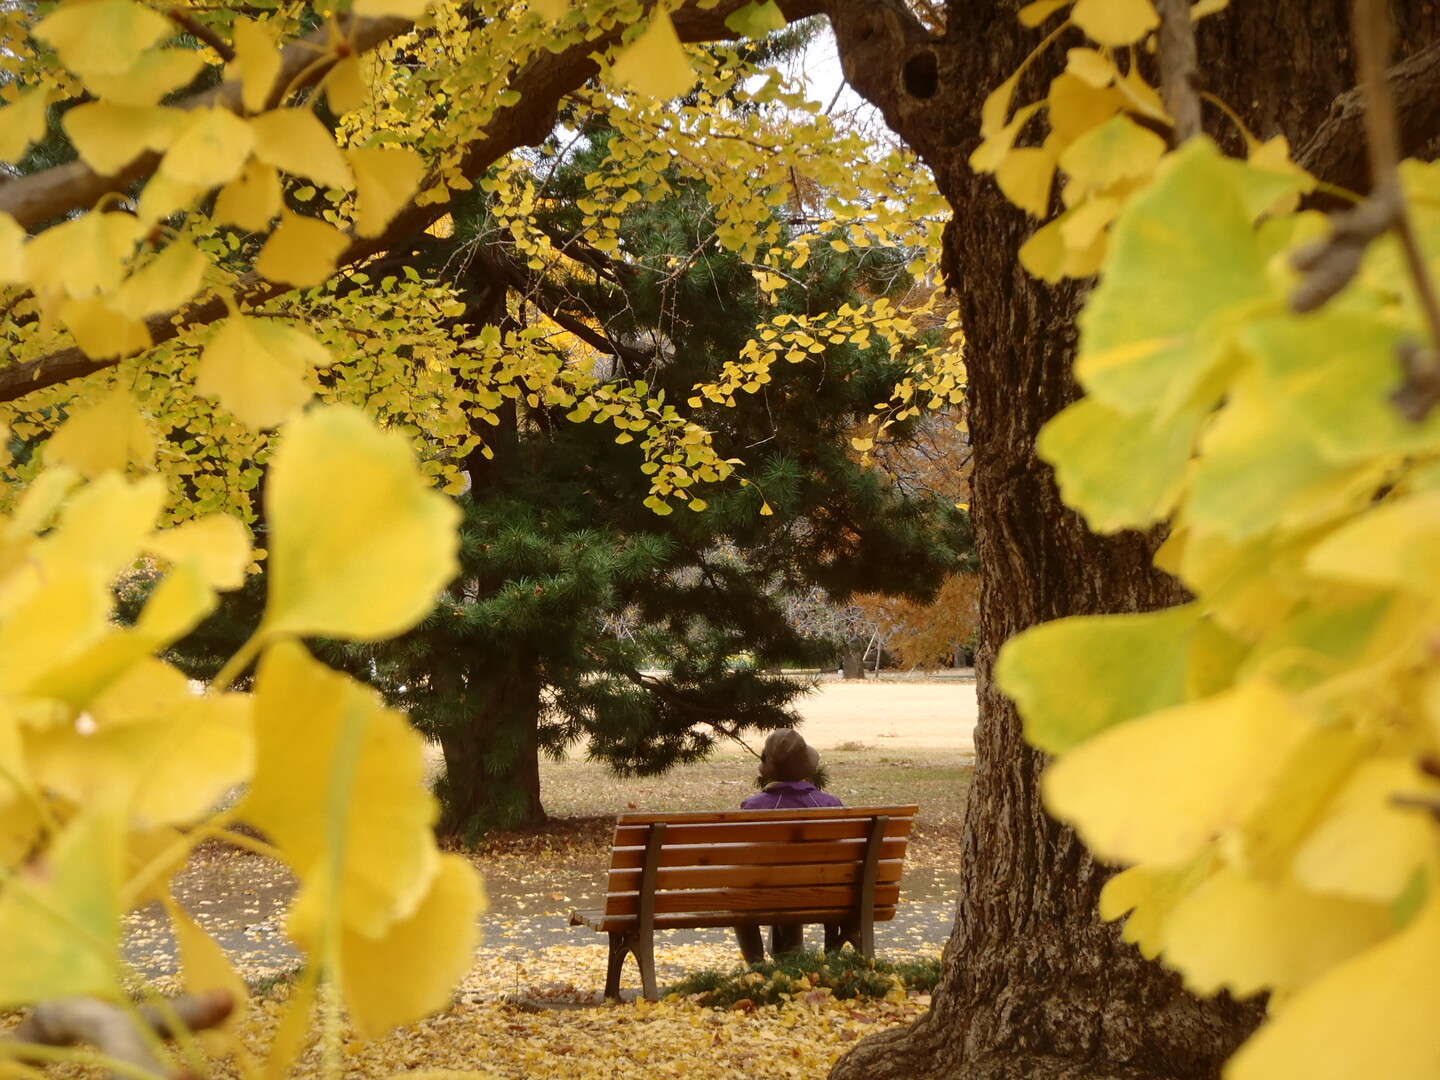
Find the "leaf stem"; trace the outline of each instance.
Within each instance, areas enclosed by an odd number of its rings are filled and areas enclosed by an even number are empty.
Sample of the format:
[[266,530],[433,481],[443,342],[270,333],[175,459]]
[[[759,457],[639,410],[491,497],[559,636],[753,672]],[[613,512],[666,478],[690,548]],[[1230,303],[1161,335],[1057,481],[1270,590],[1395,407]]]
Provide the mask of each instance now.
[[212,682],[211,689],[218,694],[227,690],[237,677],[242,674],[258,654],[264,642],[263,626],[255,632],[225,664]]

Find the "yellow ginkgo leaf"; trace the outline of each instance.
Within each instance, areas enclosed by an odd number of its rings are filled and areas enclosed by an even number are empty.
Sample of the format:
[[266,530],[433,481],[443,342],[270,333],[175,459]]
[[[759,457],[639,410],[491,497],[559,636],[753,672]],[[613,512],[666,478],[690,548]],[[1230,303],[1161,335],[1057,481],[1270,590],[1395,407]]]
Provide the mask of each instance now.
[[1411,592],[1430,598],[1440,597],[1440,561],[1435,560],[1435,537],[1440,529],[1440,491],[1421,491],[1408,497],[1388,499],[1363,516],[1356,517],[1315,546],[1307,559],[1307,570],[1322,577]]
[[433,607],[439,590],[456,574],[458,507],[427,484],[403,435],[381,431],[358,409],[335,407],[314,410],[289,424],[273,459],[265,494],[266,518],[270,527],[269,602],[261,628],[273,634],[323,635],[353,640],[371,640],[391,636],[410,628]]
[[1146,866],[1131,867],[1110,878],[1102,889],[1099,901],[1099,911],[1103,919],[1112,920],[1128,915],[1122,931],[1123,940],[1135,944],[1147,959],[1153,959],[1159,955],[1164,945],[1165,926],[1175,906],[1216,870],[1217,861],[1212,852],[1206,852],[1189,864],[1175,869],[1157,869]]
[[223,107],[204,107],[191,111],[187,125],[171,144],[160,166],[161,172],[175,180],[208,188],[227,183],[239,173],[252,152],[256,134],[247,122]]
[[119,76],[129,71],[139,55],[173,30],[172,25],[163,15],[133,0],[72,0],[45,17],[33,29],[34,36],[52,46],[64,65],[83,79],[92,75]]
[[334,272],[339,257],[350,244],[346,235],[326,222],[285,212],[275,230],[256,259],[255,269],[267,279],[303,288],[321,284]]
[[132,564],[144,541],[154,529],[166,496],[165,485],[159,477],[151,476],[131,483],[115,472],[106,473],[76,493],[62,511],[58,524],[36,546],[31,555],[45,574],[54,578],[91,572],[106,584]]
[[258,113],[264,109],[281,68],[281,54],[270,28],[247,17],[242,16],[236,19],[231,35],[236,59],[227,71],[227,77],[235,77],[235,68],[239,69],[242,91],[242,103],[247,113]]
[[1224,987],[1240,998],[1271,989],[1296,989],[1384,938],[1395,926],[1388,906],[1316,895],[1287,879],[1269,886],[1228,868],[1208,879],[1177,904],[1164,927],[1165,962],[1183,971],[1187,986],[1201,995],[1211,995]]
[[1042,218],[1047,215],[1050,201],[1050,194],[1056,163],[1054,153],[1042,148],[1011,149],[994,171],[995,178],[1002,191],[1013,204],[1035,217]]
[[1091,850],[1104,860],[1172,868],[1190,861],[1203,846],[1244,820],[1311,726],[1282,693],[1263,682],[1253,681],[1211,698],[1166,709],[1104,730],[1055,762],[1044,775],[1042,786],[1048,808],[1058,817],[1074,823]]
[[85,80],[88,88],[105,101],[124,106],[154,106],[168,94],[191,83],[204,66],[204,57],[197,50],[185,48],[170,48],[143,53],[130,69],[119,75],[90,74]]
[[81,349],[91,359],[105,359],[113,357],[135,355],[150,347],[152,339],[145,322],[116,310],[105,298],[99,297],[65,298],[56,307],[56,312]]
[[1130,45],[1141,40],[1159,25],[1159,18],[1150,0],[1078,0],[1071,13],[1071,20],[1093,40],[1103,45],[1114,46]]
[[278,172],[273,166],[252,159],[240,175],[222,188],[217,197],[212,216],[218,223],[235,225],[250,232],[263,232],[282,208],[282,190]]
[[209,261],[189,239],[180,239],[170,243],[152,260],[129,277],[120,288],[114,302],[114,308],[132,319],[142,319],[150,315],[174,309],[191,299],[199,289]]
[[88,702],[87,710],[99,727],[149,722],[157,716],[174,713],[196,696],[184,674],[177,669],[152,656],[146,656],[133,664]]
[[26,742],[34,775],[45,788],[78,803],[97,799],[126,811],[128,819],[139,829],[187,822],[212,810],[227,793],[247,779],[255,756],[247,699],[239,694],[214,699],[191,697],[181,708],[126,724],[102,724],[94,731],[58,726],[35,733]]
[[1021,9],[1019,13],[1019,19],[1024,26],[1033,28],[1041,24],[1055,12],[1072,4],[1075,0],[1033,0]]
[[160,581],[151,592],[135,626],[136,633],[147,641],[150,652],[162,649],[189,633],[218,606],[218,599],[198,566],[192,562],[175,568]]
[[43,797],[36,791],[25,760],[20,725],[7,705],[0,704],[0,867],[10,868],[19,864],[34,848],[34,842],[43,827],[37,805]]
[[449,1006],[456,985],[473,963],[479,939],[478,918],[485,908],[485,898],[478,874],[465,858],[455,855],[443,855],[430,890],[413,914],[391,926],[380,940],[371,940],[347,928],[342,939],[341,991],[350,1016],[362,1037],[377,1037],[396,1025],[412,1022]]
[[237,814],[265,831],[279,847],[303,884],[297,928],[307,924],[306,910],[323,919],[332,910],[350,930],[372,939],[380,938],[396,922],[412,915],[429,891],[439,863],[431,831],[437,804],[425,788],[424,741],[403,715],[384,706],[372,690],[312,659],[300,644],[283,641],[268,648],[259,665],[254,698],[256,757],[253,781]]
[[234,1010],[219,1029],[201,1033],[202,1040],[216,1041],[215,1036],[220,1034],[220,1051],[248,1014],[250,991],[244,980],[239,977],[223,949],[167,892],[162,901],[178,946],[183,986],[187,993],[192,995],[218,990],[228,992],[234,1003]]
[[373,18],[384,17],[395,17],[413,20],[420,18],[431,5],[434,0],[356,0],[354,10],[356,15]]
[[11,1009],[58,998],[82,995],[117,1001],[122,995],[119,979],[121,844],[115,816],[96,811],[82,814],[67,825],[33,873],[22,870],[0,890],[0,1008]]
[[1161,137],[1142,127],[1124,115],[1117,115],[1078,138],[1060,153],[1059,164],[1069,175],[1089,189],[1104,189],[1124,179],[1146,175],[1152,171],[1166,152],[1166,144]]
[[1008,123],[1003,124],[985,138],[972,154],[969,160],[971,167],[981,172],[993,172],[1012,151],[1014,143],[1029,120],[1036,114],[1043,103],[1032,103],[1018,109]]
[[156,443],[148,423],[127,391],[119,389],[102,396],[93,404],[76,408],[65,422],[44,444],[44,454],[47,464],[69,464],[83,476],[94,478],[108,471],[124,471],[131,463],[147,468],[154,466]]
[[1440,1025],[1435,1024],[1434,973],[1440,966],[1440,901],[1432,896],[1427,906],[1402,931],[1344,965],[1335,968],[1287,1001],[1230,1061],[1225,1072],[1228,1080],[1347,1080],[1363,1076],[1384,1077],[1388,1080],[1423,1080],[1434,1076],[1440,1061]]
[[[47,699],[75,710],[84,710],[92,700],[128,670],[144,660],[156,646],[147,638],[133,630],[110,627],[83,649],[50,665],[27,685],[27,692],[37,698]],[[132,788],[114,783],[123,778],[101,775],[102,785],[106,793],[120,792],[122,802]],[[78,786],[65,789],[72,799],[76,791],[81,792],[78,801],[100,796],[100,788],[92,786]],[[29,753],[32,765],[36,763],[36,749],[32,744]],[[47,787],[52,786],[46,777]]]
[[60,294],[83,298],[102,292],[112,292],[118,288],[124,271],[124,264],[143,235],[143,227],[134,216],[124,213],[99,213],[93,211],[47,229],[27,244],[27,258],[35,290],[42,295]]
[[690,91],[696,80],[696,74],[681,45],[669,15],[664,9],[655,9],[644,31],[629,45],[622,49],[611,67],[611,78],[616,85],[630,89],[642,95],[664,99],[676,97]]
[[208,584],[217,589],[228,590],[239,588],[244,583],[246,568],[253,557],[248,532],[238,519],[224,514],[214,514],[153,534],[145,544],[149,551],[175,564],[190,564],[197,567]]
[[237,315],[227,319],[203,350],[196,378],[196,392],[218,401],[244,423],[256,429],[275,427],[303,407],[316,391],[310,373],[316,367],[330,364],[330,353],[311,336],[277,321]]
[[531,0],[530,7],[548,21],[557,21],[568,13],[571,9],[570,0]]
[[193,206],[209,191],[209,187],[178,180],[158,171],[149,178],[141,194],[138,211],[138,220],[147,228],[172,214],[186,210]]
[[284,108],[264,113],[249,121],[256,138],[254,151],[256,158],[290,174],[303,177],[323,186],[349,190],[354,183],[349,166],[330,132],[309,108]]
[[1052,132],[1046,142],[1058,150],[1121,112],[1125,105],[1125,96],[1112,86],[1098,88],[1068,71],[1056,77],[1051,83],[1048,99],[1048,116]]
[[406,148],[382,147],[351,150],[348,155],[355,172],[358,201],[355,225],[357,234],[367,237],[378,236],[398,211],[406,205],[413,196],[425,174],[424,161],[414,152]]
[[1067,71],[1094,88],[1103,88],[1115,81],[1119,74],[1114,62],[1100,51],[1084,48],[1072,48],[1067,51]]
[[1389,903],[1401,895],[1417,870],[1432,858],[1434,842],[1432,822],[1423,811],[1396,804],[1397,796],[1435,796],[1438,784],[1422,775],[1410,758],[1375,758],[1361,763],[1294,857],[1293,869],[1297,878],[1315,891]]
[[44,136],[47,129],[47,108],[53,93],[48,88],[36,87],[25,91],[13,102],[0,109],[0,161],[14,163],[23,157],[30,144]]
[[351,56],[343,60],[334,67],[322,83],[328,106],[337,115],[342,115],[364,105],[370,98],[370,91],[366,84],[359,58]]

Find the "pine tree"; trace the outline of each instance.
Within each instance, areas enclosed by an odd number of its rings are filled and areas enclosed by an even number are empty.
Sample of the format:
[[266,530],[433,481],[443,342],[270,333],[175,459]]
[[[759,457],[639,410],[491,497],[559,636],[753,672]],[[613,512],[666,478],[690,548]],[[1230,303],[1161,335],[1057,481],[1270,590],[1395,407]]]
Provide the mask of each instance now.
[[[445,603],[416,631],[368,656],[379,683],[444,750],[442,832],[460,836],[543,820],[537,761],[587,742],[588,753],[623,774],[652,774],[704,757],[718,740],[795,723],[790,705],[807,686],[764,671],[827,660],[828,644],[803,637],[784,617],[783,595],[818,585],[837,598],[858,590],[926,597],[969,547],[966,517],[938,498],[902,493],[880,472],[857,462],[849,435],[893,386],[902,366],[881,347],[862,350],[848,344],[828,347],[817,362],[780,371],[758,394],[701,410],[698,422],[713,429],[723,456],[745,454],[749,484],[713,492],[706,507],[660,516],[644,505],[648,484],[636,444],[617,442],[613,427],[569,422],[562,407],[513,398],[498,409],[499,423],[480,432],[493,456],[470,455],[461,574]],[[830,253],[811,261],[806,280],[767,296],[739,257],[705,241],[705,194],[672,177],[668,196],[634,202],[624,218],[625,263],[595,253],[596,275],[561,289],[532,275],[495,234],[482,195],[456,216],[456,233],[411,255],[438,274],[454,266],[474,334],[491,324],[519,333],[528,303],[586,332],[598,375],[646,382],[650,393],[675,401],[738,354],[770,303],[794,312],[830,310],[859,295],[895,294],[909,283],[894,254]],[[573,236],[585,174],[605,151],[606,132],[590,131],[588,146],[557,170],[547,185],[554,207],[543,226],[553,237]]]

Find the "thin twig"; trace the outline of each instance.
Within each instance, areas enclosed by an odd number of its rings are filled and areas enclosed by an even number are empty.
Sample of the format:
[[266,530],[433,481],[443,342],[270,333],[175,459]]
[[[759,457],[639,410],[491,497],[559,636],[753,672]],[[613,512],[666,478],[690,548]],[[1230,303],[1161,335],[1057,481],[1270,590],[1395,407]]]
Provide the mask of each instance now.
[[1177,147],[1202,132],[1201,106],[1197,83],[1199,78],[1198,55],[1189,0],[1158,0],[1157,8],[1161,21],[1158,37],[1158,53],[1163,99],[1174,120],[1173,141]]
[[1430,350],[1412,357],[1406,385],[1396,395],[1412,419],[1423,418],[1440,400],[1440,352],[1440,301],[1399,183],[1400,146],[1395,111],[1386,71],[1390,49],[1390,28],[1386,0],[1355,0],[1354,15],[1358,76],[1365,97],[1367,117],[1366,128],[1373,184],[1377,196],[1382,190],[1392,191],[1395,203],[1394,223],[1430,332]]
[[171,8],[165,13],[169,18],[188,33],[207,45],[227,64],[236,60],[236,54],[232,46],[210,28],[201,23],[188,13],[178,8]]

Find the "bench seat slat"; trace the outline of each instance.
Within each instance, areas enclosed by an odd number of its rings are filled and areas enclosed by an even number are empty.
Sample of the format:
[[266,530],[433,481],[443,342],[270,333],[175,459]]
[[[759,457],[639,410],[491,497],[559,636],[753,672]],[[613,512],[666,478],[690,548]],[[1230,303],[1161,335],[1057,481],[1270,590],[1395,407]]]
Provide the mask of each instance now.
[[[662,868],[657,875],[656,890],[698,889],[722,886],[748,887],[790,885],[852,884],[862,881],[863,863],[859,861],[838,863],[806,863],[771,865],[728,865]],[[643,871],[639,869],[611,871],[606,892],[615,893],[632,892],[639,889]],[[904,865],[902,859],[890,859],[879,862],[877,883],[892,883],[901,880]]]
[[[655,929],[691,929],[738,926],[763,926],[784,923],[816,924],[821,923],[844,923],[854,915],[853,910],[842,908],[816,908],[799,910],[790,909],[737,912],[726,911],[708,912],[657,913],[654,920]],[[638,915],[610,915],[598,910],[572,911],[570,925],[588,927],[601,932],[615,933],[632,929],[638,924]],[[895,917],[895,906],[876,906],[874,913],[874,921],[889,921]]]
[[[665,845],[660,852],[660,867],[740,865],[769,865],[802,862],[842,862],[863,861],[867,841],[858,839],[820,842],[797,845],[778,842],[721,844],[717,845]],[[612,870],[641,868],[644,864],[645,851],[643,847],[615,848],[612,853]],[[907,845],[905,838],[888,837],[882,842],[880,858],[886,860],[903,858]]]
[[617,816],[617,827],[632,824],[648,824],[663,821],[669,826],[711,822],[802,820],[809,818],[872,818],[877,812],[886,814],[893,818],[914,818],[918,810],[918,804],[880,807],[867,806],[818,808],[811,810],[757,810],[668,812],[628,812]]
[[[833,820],[785,820],[776,812],[771,812],[778,820],[740,823],[706,823],[667,825],[667,845],[686,845],[768,841],[794,843],[851,839],[865,840],[869,835],[870,821],[864,818]],[[618,826],[611,845],[617,848],[643,846],[648,833],[649,825]],[[892,819],[887,823],[886,836],[899,838],[908,837],[913,829],[913,819]]]
[[[741,911],[797,908],[829,908],[853,910],[858,902],[858,887],[854,885],[814,885],[743,888],[725,888],[656,892],[654,897],[656,913],[722,910]],[[607,914],[630,914],[639,912],[639,892],[607,894],[605,909]],[[898,901],[899,885],[894,883],[876,886],[876,904],[893,905]]]

